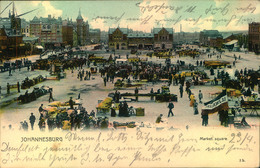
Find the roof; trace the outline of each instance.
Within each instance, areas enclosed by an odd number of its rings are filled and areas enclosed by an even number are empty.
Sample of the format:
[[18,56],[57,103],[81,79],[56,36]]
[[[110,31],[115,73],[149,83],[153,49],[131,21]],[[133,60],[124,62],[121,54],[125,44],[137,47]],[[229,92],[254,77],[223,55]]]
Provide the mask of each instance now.
[[11,22],[10,18],[0,18],[0,28],[4,28],[9,29],[11,28]]
[[166,28],[162,27],[164,28],[153,28],[153,33],[155,34],[159,34],[157,33],[163,29],[167,30],[169,33],[169,34],[173,34],[173,28]]
[[79,9],[79,13],[77,19],[78,20],[83,20],[82,16],[81,15],[81,11]]
[[92,33],[100,33],[100,29],[89,29],[89,32]]
[[33,19],[33,20],[30,21],[33,22],[39,22],[51,24],[62,24],[62,22],[61,17],[57,18],[58,19],[54,18],[49,18],[51,19],[47,18],[42,18],[44,17],[37,18],[36,15]]
[[222,36],[219,32],[218,30],[204,30],[200,32],[204,33],[205,36],[214,37],[222,37]]
[[130,38],[153,38],[153,34],[151,33],[129,33],[127,37]]
[[[128,28],[118,28],[123,34],[128,34]],[[117,28],[109,28],[109,29],[108,33],[111,34],[117,29]]]

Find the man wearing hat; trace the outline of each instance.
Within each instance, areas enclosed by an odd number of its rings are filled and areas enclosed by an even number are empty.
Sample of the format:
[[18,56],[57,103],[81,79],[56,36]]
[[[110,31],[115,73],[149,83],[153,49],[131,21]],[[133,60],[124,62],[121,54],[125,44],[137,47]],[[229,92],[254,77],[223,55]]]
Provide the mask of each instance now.
[[33,129],[33,128],[35,121],[36,118],[35,117],[32,112],[31,115],[29,119],[30,121],[32,131]]
[[169,107],[168,117],[170,117],[170,113],[173,117],[174,115],[172,111],[173,107],[174,109],[174,105],[171,101],[171,98],[169,101],[168,109]]

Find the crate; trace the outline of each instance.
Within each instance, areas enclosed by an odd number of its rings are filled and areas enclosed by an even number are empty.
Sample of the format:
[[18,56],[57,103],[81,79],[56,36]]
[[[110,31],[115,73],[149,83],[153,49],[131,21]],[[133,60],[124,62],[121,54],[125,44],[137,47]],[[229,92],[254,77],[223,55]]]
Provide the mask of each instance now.
[[136,116],[144,116],[145,114],[145,109],[143,108],[136,108]]

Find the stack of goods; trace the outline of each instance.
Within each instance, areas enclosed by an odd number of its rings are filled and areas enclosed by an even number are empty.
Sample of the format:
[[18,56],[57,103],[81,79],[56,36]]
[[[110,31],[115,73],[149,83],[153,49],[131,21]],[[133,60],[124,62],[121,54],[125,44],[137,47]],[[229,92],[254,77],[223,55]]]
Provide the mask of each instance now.
[[123,127],[132,128],[136,127],[136,126],[135,122],[131,122],[121,123],[114,121],[113,124],[114,128],[119,128]]
[[144,116],[145,114],[145,109],[140,107],[138,108],[136,108],[136,116]]
[[111,107],[112,103],[112,98],[108,97],[105,99],[97,105],[97,109],[99,110],[103,110],[103,112],[108,112],[110,107]]

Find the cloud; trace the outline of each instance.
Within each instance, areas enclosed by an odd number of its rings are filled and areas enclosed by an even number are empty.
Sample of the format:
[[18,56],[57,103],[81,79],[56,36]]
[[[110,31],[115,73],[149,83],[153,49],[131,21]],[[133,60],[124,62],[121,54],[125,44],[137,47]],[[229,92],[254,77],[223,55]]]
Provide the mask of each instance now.
[[52,6],[50,1],[44,1],[43,0],[42,5],[44,8],[44,14],[43,16],[47,17],[49,14],[53,16],[58,17],[62,16],[62,10],[56,9],[56,8]]
[[33,7],[38,8],[37,13],[36,11],[37,16],[42,17],[48,17],[48,15],[50,15],[57,18],[58,17],[62,16],[63,11],[59,9],[57,9],[52,5],[50,1],[32,1],[30,2]]
[[113,24],[109,26],[104,19],[99,18],[95,20],[91,20],[89,23],[90,27],[94,29],[98,28],[102,31],[108,31],[109,27],[117,27],[117,25],[115,24]]
[[[150,32],[153,27],[162,27],[162,26],[166,27],[167,23],[168,22],[164,21],[167,17],[173,16],[174,12],[173,10],[165,9],[161,6],[164,6],[165,8],[169,6],[169,5],[168,1],[150,1],[144,0],[144,1],[140,3],[138,9],[139,13],[137,12],[140,15],[131,17],[132,16],[126,16],[121,19],[117,22],[114,20],[105,19],[101,18],[95,19],[90,21],[90,26],[93,28],[99,28],[102,30],[106,30],[106,31],[111,27],[122,27],[126,28],[127,27],[132,29],[135,30],[147,32]],[[158,20],[163,20],[157,24],[159,22],[155,22]],[[161,10],[157,10],[161,7],[162,7]]]

